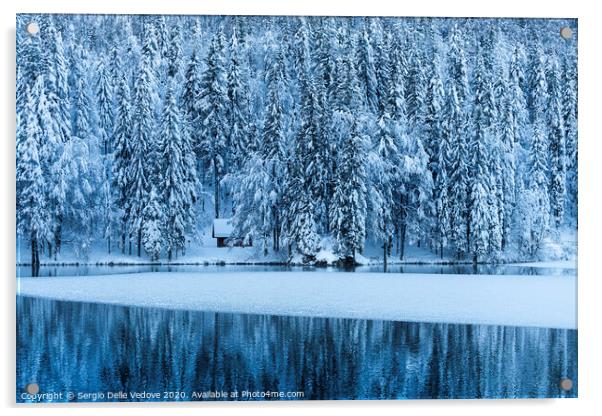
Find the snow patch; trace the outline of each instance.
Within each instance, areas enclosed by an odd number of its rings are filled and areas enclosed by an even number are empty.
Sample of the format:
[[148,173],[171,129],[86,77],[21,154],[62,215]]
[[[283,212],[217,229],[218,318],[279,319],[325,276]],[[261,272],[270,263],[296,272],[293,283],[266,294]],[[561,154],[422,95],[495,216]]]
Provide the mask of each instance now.
[[82,277],[38,278],[20,278],[17,282],[20,295],[64,300],[203,311],[346,318],[397,320],[402,321],[486,324],[562,328],[576,328],[576,276],[527,276],[390,274],[328,272],[319,272],[164,273],[149,273]]

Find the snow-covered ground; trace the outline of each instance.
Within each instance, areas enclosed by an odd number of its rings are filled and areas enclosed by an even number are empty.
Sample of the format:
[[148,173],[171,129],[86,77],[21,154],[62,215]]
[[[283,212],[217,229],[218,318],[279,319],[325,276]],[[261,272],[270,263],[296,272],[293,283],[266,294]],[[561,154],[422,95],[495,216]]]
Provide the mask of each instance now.
[[319,272],[160,273],[80,277],[40,278],[18,278],[18,293],[22,295],[64,300],[191,310],[324,317],[379,319],[424,322],[466,323],[565,328],[576,328],[576,278],[572,276],[521,276],[346,273],[325,271]]
[[[247,264],[258,263],[282,263],[287,261],[286,252],[275,253],[271,251],[265,257],[260,247],[217,247],[216,240],[212,238],[210,228],[200,236],[198,241],[188,247],[184,256],[181,255],[172,259],[172,263],[185,264],[226,264],[243,263]],[[55,264],[138,264],[151,262],[149,258],[145,253],[140,258],[136,254],[136,245],[132,246],[133,255],[123,254],[114,246],[112,253],[108,255],[106,242],[99,242],[92,246],[86,256],[75,252],[70,244],[65,244],[61,252],[55,259],[45,256],[41,256],[41,263],[46,265]],[[17,257],[17,264],[30,263],[29,245],[21,242],[18,246]],[[167,260],[163,255],[158,262],[168,264]]]
[[[173,259],[171,263],[184,264],[244,264],[285,263],[289,260],[285,248],[276,254],[270,249],[266,257],[260,247],[217,247],[216,240],[211,237],[211,228],[206,228],[197,241],[188,247],[185,255]],[[75,253],[71,244],[65,244],[61,252],[56,259],[43,256],[40,261],[45,265],[60,264],[138,264],[151,262],[147,256],[137,257],[133,246],[133,255],[123,254],[114,247],[111,255],[107,253],[106,243],[98,242],[91,247],[87,256]],[[539,257],[541,261],[533,262],[526,262],[519,257],[509,255],[502,259],[502,263],[536,267],[576,268],[577,241],[574,232],[566,232],[558,244],[549,243]],[[403,261],[395,253],[387,259],[389,264],[441,264],[458,263],[451,253],[444,253],[443,258],[427,248],[407,244]],[[356,260],[360,265],[383,264],[382,247],[376,242],[368,242],[363,255],[357,253]],[[317,262],[332,265],[338,260],[330,238],[322,238],[321,247],[316,257]],[[17,264],[29,263],[30,259],[29,244],[19,242]],[[297,256],[292,259],[292,264],[302,264],[301,256]],[[163,264],[168,264],[167,258],[163,257],[158,261]],[[471,263],[468,258],[464,263]]]

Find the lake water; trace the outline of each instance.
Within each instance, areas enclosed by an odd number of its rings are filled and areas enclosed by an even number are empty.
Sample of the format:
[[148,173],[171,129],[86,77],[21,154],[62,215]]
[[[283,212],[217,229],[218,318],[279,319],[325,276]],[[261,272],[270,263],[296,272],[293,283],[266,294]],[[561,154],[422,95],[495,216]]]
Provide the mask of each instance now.
[[[383,266],[361,266],[350,269],[343,269],[332,267],[311,267],[276,265],[130,265],[121,266],[117,265],[112,266],[104,265],[74,265],[70,266],[40,266],[38,276],[39,277],[82,276],[155,272],[193,272],[197,273],[210,272],[231,272],[246,271],[250,272],[271,271],[300,271],[365,272],[384,273]],[[425,264],[405,265],[394,264],[387,267],[386,273],[414,273],[437,274],[481,274],[504,275],[575,275],[576,270],[568,268],[536,267],[507,264],[479,264],[476,268],[469,264],[439,265],[429,265]],[[17,266],[17,277],[32,277],[32,271],[31,266]]]
[[[37,382],[41,393],[54,393],[63,397],[57,401],[77,401],[160,400],[216,400],[210,392],[233,395],[229,400],[270,399],[265,392],[282,392],[278,399],[369,399],[577,397],[577,330],[497,326],[441,324],[349,319],[316,318],[196,312],[57,301],[17,296],[17,401],[28,401],[23,392],[25,384]],[[573,388],[566,393],[558,384],[564,378],[573,379]],[[148,394],[132,398],[131,393]]]

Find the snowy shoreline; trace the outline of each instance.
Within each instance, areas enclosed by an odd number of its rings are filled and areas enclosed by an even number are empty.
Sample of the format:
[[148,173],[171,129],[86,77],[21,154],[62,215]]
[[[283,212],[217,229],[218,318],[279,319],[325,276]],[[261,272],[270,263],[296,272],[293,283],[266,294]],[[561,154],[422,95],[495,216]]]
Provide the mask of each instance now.
[[576,278],[572,276],[528,276],[390,274],[325,272],[321,273],[287,272],[189,273],[150,273],[80,277],[40,278],[20,278],[17,282],[19,295],[61,300],[200,311],[342,318],[373,319],[404,321],[526,326],[576,329]]

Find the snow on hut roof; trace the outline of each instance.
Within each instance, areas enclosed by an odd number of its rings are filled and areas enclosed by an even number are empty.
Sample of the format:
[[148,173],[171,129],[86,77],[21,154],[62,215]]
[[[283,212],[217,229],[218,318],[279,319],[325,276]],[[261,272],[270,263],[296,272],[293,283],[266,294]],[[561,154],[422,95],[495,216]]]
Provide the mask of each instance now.
[[214,219],[213,226],[213,238],[224,238],[231,237],[233,232],[234,228],[231,221],[231,218],[223,218],[219,219]]

